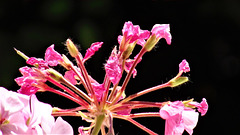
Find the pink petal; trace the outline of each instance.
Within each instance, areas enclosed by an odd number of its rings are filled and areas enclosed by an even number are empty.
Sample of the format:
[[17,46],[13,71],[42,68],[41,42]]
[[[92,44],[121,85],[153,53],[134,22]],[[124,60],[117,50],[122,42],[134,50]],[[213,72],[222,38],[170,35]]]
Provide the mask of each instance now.
[[207,113],[208,109],[208,104],[205,98],[203,98],[201,103],[199,103],[198,107],[197,105],[198,110],[201,114],[201,116],[203,116]]
[[137,44],[140,44],[138,45],[144,46],[145,42],[146,43],[145,39],[148,39],[150,35],[150,32],[147,30],[140,30],[138,42],[137,40]]
[[32,95],[36,93],[36,92],[40,89],[34,86],[31,85],[36,82],[33,80],[33,83],[24,83],[18,91],[17,89],[17,92],[25,95]]
[[165,105],[160,109],[160,117],[161,117],[166,120],[165,129],[165,135],[174,134],[182,134],[184,130],[184,126],[183,122],[182,113],[184,109],[184,104],[180,101],[176,101]]
[[164,119],[168,119],[168,118],[177,114],[183,113],[182,112],[184,109],[184,104],[180,101],[174,101],[176,102],[172,102],[169,104],[164,105],[160,110],[160,116]]
[[52,109],[51,105],[38,101],[37,97],[34,95],[32,95],[31,98],[31,105],[30,103],[31,108],[30,106],[31,112],[30,110],[31,116],[30,116],[31,118],[29,124],[30,127],[34,127],[40,124],[42,120],[43,117],[47,116],[51,116],[52,110]]
[[193,131],[193,130],[196,126],[198,121],[198,118],[199,114],[193,110],[185,110],[184,112],[183,110],[182,117],[183,115],[184,129],[190,134],[188,135],[192,135]]
[[48,65],[49,64],[42,59],[38,59],[34,57],[30,57],[26,62],[28,64],[34,66],[34,65],[38,65],[39,68],[44,68],[45,69],[49,68]]
[[64,77],[65,78],[71,83],[74,85],[78,84],[77,83],[77,80],[75,79],[76,73],[72,70],[68,70],[70,71],[66,71]]
[[72,135],[73,135],[73,129],[70,124],[65,121],[60,117],[58,117],[53,127],[52,128],[51,134],[57,134],[55,135],[59,134]]
[[100,102],[102,98],[103,94],[106,90],[103,84],[93,83],[92,82],[92,86],[95,93],[95,95],[98,101]]
[[[135,60],[129,59],[127,59],[125,63],[125,67],[124,67],[126,72],[128,73],[133,64]],[[138,70],[134,69],[132,75],[133,73],[133,77],[134,79],[137,74],[137,71]]]
[[152,31],[151,29],[152,34],[156,35],[156,38],[165,38],[168,44],[169,44],[170,46],[172,37],[170,33],[170,29],[169,24],[155,24],[152,29]]
[[49,64],[47,65],[53,66],[57,66],[59,62],[59,61],[63,61],[62,57],[58,52],[54,50],[54,45],[50,45],[52,46],[48,47],[45,53],[45,61]]
[[185,59],[183,60],[182,61],[179,65],[179,73],[181,71],[185,72],[185,73],[190,71],[190,68],[188,63]]
[[96,43],[92,43],[90,48],[88,48],[86,53],[83,59],[83,61],[85,61],[95,54],[95,52],[99,50],[100,47],[101,49],[101,47],[103,43],[104,42],[94,42]]
[[123,36],[119,35],[118,37],[118,41],[119,45],[121,44]]
[[117,83],[118,83],[121,78],[122,74],[122,68],[119,62],[119,60],[117,56],[116,49],[115,47],[114,50],[113,49],[112,53],[107,62],[105,65],[105,68],[106,74],[111,82],[115,85]]

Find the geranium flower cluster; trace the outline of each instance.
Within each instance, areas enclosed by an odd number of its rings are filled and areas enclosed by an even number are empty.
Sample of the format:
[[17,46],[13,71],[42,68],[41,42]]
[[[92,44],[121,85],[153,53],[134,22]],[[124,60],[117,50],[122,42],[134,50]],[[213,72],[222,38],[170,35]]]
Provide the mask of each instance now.
[[[140,29],[140,26],[131,24],[133,23],[129,21],[124,24],[122,31],[122,35],[117,36],[119,45],[114,47],[108,59],[104,65],[105,75],[102,82],[96,81],[89,73],[85,66],[85,62],[91,58],[102,46],[104,42],[97,42],[93,43],[83,56],[79,51],[75,44],[69,39],[65,42],[70,55],[75,59],[76,63],[71,62],[68,57],[55,51],[53,45],[47,48],[44,59],[32,57],[28,56],[16,49],[17,53],[25,59],[28,65],[19,69],[22,76],[15,79],[20,88],[17,92],[8,91],[4,88],[0,88],[0,134],[73,134],[73,130],[71,126],[60,117],[63,116],[73,116],[80,117],[85,121],[89,122],[89,126],[80,126],[78,130],[80,135],[97,135],[101,132],[102,135],[114,135],[114,128],[113,119],[116,118],[128,121],[151,135],[158,135],[156,133],[145,126],[136,121],[135,118],[148,117],[158,117],[166,120],[165,129],[165,135],[178,135],[186,131],[191,135],[198,121],[199,113],[204,116],[209,108],[205,98],[199,103],[192,99],[184,101],[170,101],[162,102],[140,101],[134,100],[139,96],[168,87],[176,87],[188,81],[188,77],[182,75],[190,70],[189,64],[185,59],[180,62],[178,74],[167,82],[138,92],[134,94],[127,96],[125,94],[129,80],[137,76],[137,71],[136,66],[142,61],[144,54],[151,51],[160,39],[164,38],[169,45],[172,38],[170,31],[169,24],[158,24],[154,25],[151,31]],[[46,92],[44,91],[52,92],[62,96],[80,105],[75,108],[63,109],[38,101],[35,95],[38,92]],[[159,108],[158,112],[138,112],[132,113],[132,110],[141,108]],[[136,45],[140,45],[141,49],[136,56],[131,56]],[[53,68],[58,65],[66,68],[63,74]],[[57,117],[55,121],[54,117]]]

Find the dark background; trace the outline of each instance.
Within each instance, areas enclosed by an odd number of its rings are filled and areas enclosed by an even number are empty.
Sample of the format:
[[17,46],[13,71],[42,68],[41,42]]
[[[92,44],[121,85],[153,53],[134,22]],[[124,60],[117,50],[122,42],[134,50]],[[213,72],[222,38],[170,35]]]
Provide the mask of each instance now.
[[[18,71],[19,68],[26,65],[24,60],[17,55],[13,49],[14,47],[22,51],[28,56],[43,57],[46,48],[52,44],[55,44],[55,49],[61,53],[67,53],[64,43],[67,38],[70,38],[79,45],[83,54],[92,42],[100,41],[104,42],[103,46],[100,51],[96,53],[95,57],[89,60],[86,65],[90,74],[100,82],[101,82],[104,76],[103,63],[105,63],[114,45],[117,45],[117,36],[120,35],[124,22],[128,21],[132,21],[134,25],[140,25],[141,29],[150,30],[154,24],[170,24],[171,33],[173,38],[170,46],[166,44],[166,40],[160,40],[160,42],[154,50],[143,57],[143,61],[137,67],[138,73],[137,77],[131,81],[127,88],[126,94],[128,95],[152,86],[165,82],[175,76],[178,71],[178,65],[182,59],[187,59],[190,65],[191,72],[185,75],[190,76],[190,82],[176,88],[170,89],[165,89],[152,93],[137,99],[150,101],[183,100],[193,98],[200,102],[204,96],[209,104],[209,110],[205,117],[200,117],[197,127],[193,130],[195,135],[222,134],[237,134],[240,126],[239,106],[238,102],[239,96],[239,87],[238,89],[240,70],[239,47],[240,13],[240,1],[236,0],[204,0],[200,1],[190,0],[147,0],[143,1],[93,0],[45,0],[41,1],[33,0],[6,1],[0,0],[0,86],[2,86],[15,91],[19,88],[13,79],[21,75]],[[125,121],[115,119],[114,122],[115,132],[120,134],[146,134],[146,133]],[[39,100],[50,103],[54,106],[65,107],[70,106],[74,106],[72,102],[66,101],[58,96],[47,93],[38,93]],[[164,121],[159,118],[136,119],[137,120],[159,134],[164,134]],[[86,123],[81,121],[81,118],[73,118],[67,117],[66,120],[73,124],[76,132],[79,126]],[[135,49],[139,50],[140,46]]]

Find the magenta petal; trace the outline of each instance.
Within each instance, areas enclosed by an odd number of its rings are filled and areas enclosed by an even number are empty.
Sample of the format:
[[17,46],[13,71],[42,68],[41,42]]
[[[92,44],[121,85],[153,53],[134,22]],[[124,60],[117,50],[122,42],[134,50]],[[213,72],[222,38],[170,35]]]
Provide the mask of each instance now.
[[96,43],[92,43],[90,48],[88,48],[85,55],[83,59],[83,61],[85,61],[95,54],[95,52],[99,50],[100,47],[101,49],[101,47],[103,43],[104,42],[94,42]]
[[170,33],[170,29],[169,24],[155,24],[152,29],[152,31],[151,29],[152,34],[156,35],[156,38],[165,38],[168,44],[171,44],[171,41],[172,37]]
[[66,71],[64,77],[65,78],[71,83],[74,85],[78,84],[77,83],[77,81],[74,76],[76,76],[76,73],[72,70],[68,71]]
[[93,83],[92,82],[92,86],[95,93],[95,95],[98,101],[100,102],[102,98],[103,94],[106,90],[103,84]]
[[38,65],[40,69],[41,68],[48,68],[48,63],[47,63],[42,59],[38,59],[34,57],[29,58],[26,62],[28,64],[34,66],[34,65]]
[[207,113],[208,109],[208,105],[206,100],[207,99],[203,98],[201,103],[199,105],[198,110],[201,114],[201,116],[203,116]]
[[185,60],[181,60],[183,61],[179,64],[179,71],[181,71],[185,72],[185,73],[190,71],[189,63],[184,59]]
[[59,61],[63,61],[62,57],[58,52],[54,50],[54,45],[50,45],[52,46],[48,47],[45,53],[45,61],[51,66],[57,66],[59,62]]
[[[127,59],[125,63],[125,67],[124,67],[126,72],[128,73],[130,70],[130,69],[132,66],[135,60],[129,59]],[[132,73],[133,75],[133,77],[134,79],[137,74],[137,70],[135,68]]]
[[117,51],[115,47],[113,51],[112,52],[112,53],[107,62],[105,65],[105,67],[106,75],[107,75],[109,79],[114,85],[118,83],[121,78],[122,74],[122,68],[119,62],[119,61],[116,51]]

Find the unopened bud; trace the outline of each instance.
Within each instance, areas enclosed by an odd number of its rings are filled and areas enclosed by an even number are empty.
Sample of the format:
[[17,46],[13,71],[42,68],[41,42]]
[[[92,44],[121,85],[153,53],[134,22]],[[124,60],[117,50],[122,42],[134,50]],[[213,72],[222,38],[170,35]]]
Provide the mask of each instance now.
[[144,47],[148,52],[152,50],[155,45],[156,45],[160,38],[157,38],[155,34],[154,34],[152,35],[151,35],[145,44]]
[[188,81],[189,80],[188,77],[177,77],[179,78],[174,78],[171,80],[169,82],[170,87],[175,87],[180,85]]
[[29,58],[28,56],[27,56],[23,53],[15,48],[14,49],[17,53],[19,55],[27,61]]
[[61,74],[55,70],[51,68],[50,68],[46,70],[49,72],[47,73],[49,73],[51,78],[59,82],[60,82],[64,79],[63,78],[62,74]]
[[74,44],[70,39],[67,39],[66,44],[67,48],[69,52],[72,57],[77,57],[77,56],[79,52],[77,48]]
[[63,58],[63,62],[60,62],[61,65],[68,70],[70,70],[72,63],[63,53],[62,58]]

